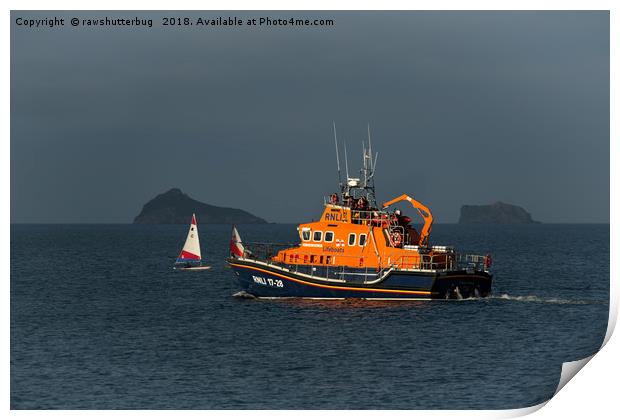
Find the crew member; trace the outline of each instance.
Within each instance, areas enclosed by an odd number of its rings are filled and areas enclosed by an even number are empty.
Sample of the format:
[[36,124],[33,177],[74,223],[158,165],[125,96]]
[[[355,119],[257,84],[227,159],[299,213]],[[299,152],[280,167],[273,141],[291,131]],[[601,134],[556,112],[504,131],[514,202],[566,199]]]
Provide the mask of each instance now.
[[353,204],[353,200],[351,196],[346,193],[343,195],[343,199],[345,206],[351,208]]

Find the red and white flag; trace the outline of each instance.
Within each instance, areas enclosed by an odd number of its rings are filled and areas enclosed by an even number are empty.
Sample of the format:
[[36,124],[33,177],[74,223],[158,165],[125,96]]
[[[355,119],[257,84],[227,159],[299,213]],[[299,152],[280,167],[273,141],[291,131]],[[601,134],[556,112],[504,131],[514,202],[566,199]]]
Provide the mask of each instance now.
[[235,256],[239,258],[243,258],[244,256],[245,250],[238,232],[235,226],[233,226],[232,233],[232,237],[230,241],[230,252],[231,256]]

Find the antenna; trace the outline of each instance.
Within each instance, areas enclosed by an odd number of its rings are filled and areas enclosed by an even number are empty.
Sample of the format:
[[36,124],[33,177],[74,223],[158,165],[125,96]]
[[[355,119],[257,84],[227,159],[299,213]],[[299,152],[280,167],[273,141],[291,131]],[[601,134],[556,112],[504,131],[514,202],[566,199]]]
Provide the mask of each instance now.
[[374,163],[373,161],[373,157],[371,139],[370,129],[370,125],[369,123],[367,127],[368,131],[369,153],[370,162],[371,164],[371,168],[374,175],[376,163],[376,156],[375,159]]
[[348,167],[348,160],[347,155],[346,140],[344,143],[345,161],[346,172],[347,182],[348,183],[349,176]]
[[372,163],[372,151],[371,140],[370,131],[370,127],[369,122],[367,126],[368,132],[368,138],[369,146],[368,153],[371,159],[371,165]]
[[366,166],[366,150],[364,141],[362,141],[362,150],[363,160],[364,170]]
[[369,180],[373,178],[375,173],[377,158],[378,160],[378,151],[375,155],[374,163],[372,165],[372,172],[369,178],[368,178]]
[[335,141],[336,155],[337,161],[338,177],[339,183],[342,187],[341,173],[340,169],[339,156],[338,146],[337,139],[337,135],[335,122],[333,122],[334,137]]
[[360,174],[363,174],[364,178],[364,187],[368,186],[367,185],[367,176],[366,159],[366,155],[365,144],[363,140],[362,143],[362,153],[363,161],[362,159],[363,165],[360,171]]

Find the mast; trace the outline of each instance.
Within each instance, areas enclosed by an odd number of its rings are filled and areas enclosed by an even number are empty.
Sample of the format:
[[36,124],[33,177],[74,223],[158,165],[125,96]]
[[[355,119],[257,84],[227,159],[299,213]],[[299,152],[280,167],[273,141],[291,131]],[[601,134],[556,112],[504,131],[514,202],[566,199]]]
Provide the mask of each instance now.
[[342,191],[342,183],[340,166],[339,159],[339,153],[337,139],[337,135],[335,121],[333,123],[333,127],[335,144],[337,163],[338,177],[338,181],[341,189]]
[[349,179],[348,162],[347,153],[346,142],[344,142],[345,161],[346,174],[347,182],[348,184]]
[[364,141],[362,141],[362,150],[363,166],[362,173],[364,180],[364,186],[368,185],[367,184],[368,178],[367,180],[368,172],[367,167],[366,150]]
[[373,160],[373,154],[369,123],[367,128],[368,138],[368,145],[363,139],[362,144],[362,166],[359,172],[360,178],[353,178],[349,176],[348,159],[348,154],[346,141],[343,141],[344,147],[345,169],[345,182],[342,182],[339,158],[339,148],[338,148],[336,127],[334,122],[333,124],[339,182],[343,196],[346,195],[356,198],[365,197],[371,207],[377,208],[376,198],[375,194],[374,177],[378,153],[375,153]]
[[376,202],[374,182],[375,164],[373,160],[372,148],[370,132],[370,124],[367,125],[368,143],[368,149],[363,141],[363,166],[362,171],[364,179],[363,187],[367,200],[372,207],[376,207]]

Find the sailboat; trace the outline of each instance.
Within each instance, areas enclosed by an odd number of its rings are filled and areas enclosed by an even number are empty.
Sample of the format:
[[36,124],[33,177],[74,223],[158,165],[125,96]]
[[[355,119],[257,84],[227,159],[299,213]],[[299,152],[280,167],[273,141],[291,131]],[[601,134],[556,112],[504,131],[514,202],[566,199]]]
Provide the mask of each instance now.
[[176,260],[173,268],[180,270],[203,270],[210,269],[211,267],[202,265],[201,253],[199,239],[196,218],[194,213],[192,219],[186,240],[180,254]]

